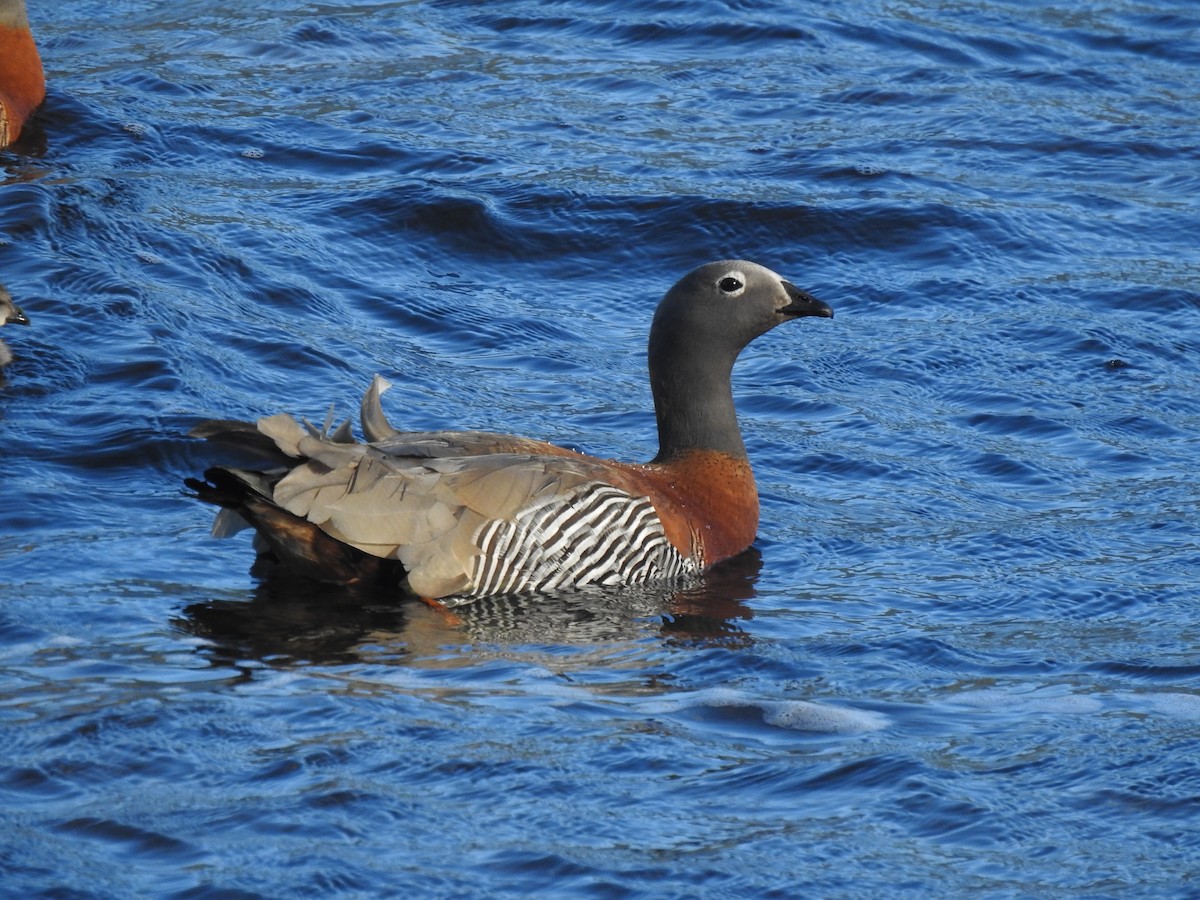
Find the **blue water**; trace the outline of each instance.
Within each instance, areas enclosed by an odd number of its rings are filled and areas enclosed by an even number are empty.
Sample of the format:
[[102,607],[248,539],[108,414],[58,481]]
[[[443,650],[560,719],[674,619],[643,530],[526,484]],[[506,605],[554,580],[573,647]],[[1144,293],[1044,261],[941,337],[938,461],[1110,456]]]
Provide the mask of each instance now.
[[[1200,144],[1200,8],[1183,0],[1044,5],[1024,2],[384,2],[334,4],[29,1],[50,84],[39,126],[16,152],[0,152],[0,276],[34,323],[2,332],[16,357],[0,387],[0,893],[15,896],[1131,897],[1200,892]],[[258,579],[248,539],[209,540],[211,512],[180,493],[212,456],[184,434],[198,418],[349,412],[376,371],[397,383],[384,405],[397,424],[511,430],[618,458],[647,459],[656,449],[643,348],[653,304],[685,270],[726,255],[759,260],[836,307],[834,321],[798,321],[755,343],[737,368],[735,391],[764,506],[756,550],[688,592],[612,591],[478,604],[455,625],[420,604]]]

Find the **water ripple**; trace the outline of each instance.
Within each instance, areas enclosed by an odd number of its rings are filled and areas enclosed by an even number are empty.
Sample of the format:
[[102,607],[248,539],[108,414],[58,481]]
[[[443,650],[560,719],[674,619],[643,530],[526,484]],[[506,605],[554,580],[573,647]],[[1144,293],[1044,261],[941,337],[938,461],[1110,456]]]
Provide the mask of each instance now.
[[[1194,810],[1196,457],[1200,402],[1194,61],[1200,20],[1180,4],[1031,9],[1022,4],[858,3],[805,11],[777,2],[373,3],[353,9],[202,3],[175,8],[122,1],[81,30],[73,3],[33,8],[51,93],[22,147],[0,155],[0,277],[34,321],[4,334],[16,357],[0,382],[0,431],[7,455],[0,499],[0,715],[9,738],[0,774],[6,890],[112,894],[527,896],[536,891],[671,896],[1011,894],[1172,894],[1195,870]],[[254,566],[249,540],[207,541],[210,514],[179,494],[211,456],[184,435],[198,417],[351,412],[372,373],[389,376],[388,415],[413,427],[493,427],[635,460],[655,453],[643,347],[655,298],[698,261],[729,256],[757,258],[836,307],[835,321],[793,323],[754,343],[735,369],[735,393],[762,500],[755,550],[688,587],[496,599],[447,618],[384,593],[295,584]]]

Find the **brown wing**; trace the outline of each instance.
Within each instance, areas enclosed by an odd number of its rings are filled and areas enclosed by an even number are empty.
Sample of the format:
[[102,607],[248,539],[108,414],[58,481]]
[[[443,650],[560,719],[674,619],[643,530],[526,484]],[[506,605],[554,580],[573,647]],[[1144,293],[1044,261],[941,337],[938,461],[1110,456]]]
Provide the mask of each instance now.
[[480,549],[476,539],[482,525],[489,521],[511,519],[528,506],[604,475],[600,467],[582,460],[513,454],[500,454],[416,460],[391,456],[373,445],[360,445],[317,450],[276,484],[271,499],[283,509],[318,526],[325,534],[374,556],[399,560],[407,572],[410,589],[424,597],[439,597],[466,589]]
[[[463,590],[480,549],[474,539],[484,522],[511,519],[529,505],[569,491],[583,483],[605,478],[605,464],[542,442],[482,432],[398,432],[388,425],[377,403],[382,380],[377,378],[363,401],[364,431],[377,440],[368,444],[353,442],[344,428],[331,434],[283,414],[261,419],[252,429],[236,422],[203,423],[193,433],[254,449],[261,456],[269,447],[291,470],[267,477],[253,473],[225,470],[249,486],[256,497],[264,498],[332,538],[375,557],[401,561],[413,591],[425,597],[439,597]],[[276,528],[271,517],[245,516],[261,531]],[[232,532],[228,516],[217,521],[224,533]]]

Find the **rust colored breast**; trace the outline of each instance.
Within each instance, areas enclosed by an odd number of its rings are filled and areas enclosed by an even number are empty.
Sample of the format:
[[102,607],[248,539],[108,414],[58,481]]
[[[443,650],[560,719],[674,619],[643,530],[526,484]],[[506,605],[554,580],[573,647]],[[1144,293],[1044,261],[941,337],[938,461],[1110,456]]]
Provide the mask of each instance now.
[[0,146],[5,146],[16,140],[26,119],[44,99],[45,87],[43,70],[36,46],[29,30],[24,28],[0,25]]
[[698,450],[686,453],[668,463],[639,465],[615,464],[614,484],[649,497],[659,515],[668,538],[680,553],[697,560],[704,569],[749,548],[757,533],[759,508],[756,486],[748,461],[717,452]]

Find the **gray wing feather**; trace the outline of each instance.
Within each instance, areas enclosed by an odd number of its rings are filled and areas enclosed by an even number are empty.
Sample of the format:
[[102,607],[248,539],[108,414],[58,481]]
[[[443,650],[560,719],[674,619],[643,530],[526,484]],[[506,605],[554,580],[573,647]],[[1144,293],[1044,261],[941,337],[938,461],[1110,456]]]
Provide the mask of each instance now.
[[[280,507],[315,524],[332,537],[374,556],[399,560],[407,571],[410,587],[422,596],[437,597],[467,589],[481,549],[476,540],[485,523],[499,520],[510,521],[531,505],[602,477],[604,468],[581,457],[495,451],[513,438],[481,432],[396,432],[385,419],[379,397],[389,384],[377,375],[362,401],[363,430],[370,443],[356,443],[343,426],[330,433],[331,419],[320,429],[283,413],[258,420],[256,430],[296,463],[286,475],[265,477],[254,485]],[[222,531],[231,532],[240,524],[235,517],[219,522]]]
[[408,572],[410,587],[424,596],[438,596],[464,588],[481,549],[476,541],[481,527],[488,521],[513,519],[532,502],[597,477],[596,467],[557,457],[502,455],[415,461],[389,457],[367,444],[336,448],[342,455],[340,462],[326,449],[320,459],[297,466],[275,486],[274,501],[293,514],[306,518],[337,539],[373,555],[400,560]]
[[383,411],[380,400],[381,394],[393,385],[377,373],[373,379],[360,404],[360,416],[363,432],[368,442],[378,442],[395,436],[399,433],[390,425]]

